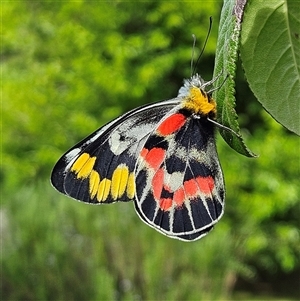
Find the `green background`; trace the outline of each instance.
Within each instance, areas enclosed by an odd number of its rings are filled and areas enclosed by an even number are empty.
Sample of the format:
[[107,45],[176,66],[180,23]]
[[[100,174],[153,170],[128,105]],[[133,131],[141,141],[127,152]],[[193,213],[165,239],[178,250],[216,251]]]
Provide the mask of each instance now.
[[193,243],[185,243],[165,237],[144,224],[135,213],[132,203],[121,203],[108,206],[94,206],[76,202],[56,192],[50,185],[49,177],[54,164],[67,149],[111,119],[136,106],[176,96],[183,79],[190,76],[192,33],[198,37],[197,44],[201,49],[209,24],[209,16],[213,16],[213,29],[197,71],[208,81],[212,77],[221,1],[175,2],[165,1],[147,2],[95,1],[57,2],[19,1],[1,3],[3,36],[1,49],[2,91],[1,230],[2,240],[1,267],[1,291],[3,300],[218,300],[280,299],[299,299],[300,244],[299,233],[299,171],[300,165],[299,138],[285,130],[263,111],[247,87],[242,70],[238,67],[237,90],[237,110],[243,135],[247,144],[260,158],[250,159],[236,153],[217,135],[219,157],[224,171],[227,193],[225,215],[210,234],[203,239]]

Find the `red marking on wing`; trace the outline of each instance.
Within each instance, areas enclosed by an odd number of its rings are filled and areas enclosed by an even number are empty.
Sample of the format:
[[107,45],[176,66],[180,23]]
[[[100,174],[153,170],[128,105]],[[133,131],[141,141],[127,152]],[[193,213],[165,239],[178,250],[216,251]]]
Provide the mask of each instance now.
[[166,211],[170,209],[174,203],[176,207],[181,207],[187,198],[196,198],[199,194],[201,192],[207,195],[210,195],[215,185],[214,180],[211,176],[205,177],[198,176],[197,178],[193,178],[183,183],[183,187],[181,187],[173,192],[173,197],[171,198],[161,198],[163,189],[171,193],[172,194],[171,188],[164,184],[164,168],[159,168],[153,177],[152,182],[152,186],[153,196],[155,200],[158,204],[160,209]]
[[186,118],[183,114],[177,113],[172,115],[167,118],[161,123],[157,129],[157,131],[160,135],[165,136],[169,135],[176,131],[182,127],[186,120]]
[[152,185],[153,195],[155,199],[155,200],[159,200],[161,196],[162,188],[163,190],[164,175],[164,171],[163,169],[159,169],[155,174],[153,177],[152,181]]
[[144,148],[143,148],[140,153],[140,154],[144,159],[149,151],[148,149]]
[[155,169],[153,170],[158,170],[158,169],[163,161],[164,160],[166,151],[164,149],[155,147],[146,152],[144,148],[141,152],[141,154],[144,158],[144,159],[149,165],[149,167]]
[[165,185],[164,184],[164,171],[161,167],[155,174],[153,177],[152,182],[152,186],[153,196],[156,201],[158,204],[160,209],[166,211],[170,209],[172,205],[173,201],[172,198],[161,198],[162,191],[163,189],[167,191],[171,192],[169,187]]
[[173,199],[176,204],[176,206],[181,207],[183,205],[185,198],[185,193],[183,188],[180,188],[178,189],[174,192]]
[[215,185],[214,184],[214,180],[211,176],[205,177],[198,176],[197,178],[188,180],[189,181],[184,182],[184,188],[188,196],[193,196],[191,197],[197,196],[198,189],[199,190],[205,194],[211,194],[212,191]]
[[162,198],[159,203],[159,207],[163,210],[166,211],[171,208],[172,204],[172,199],[170,198]]
[[184,190],[185,190],[187,195],[190,196],[195,196],[198,190],[198,185],[195,179],[193,178],[184,182]]
[[214,179],[210,176],[206,177],[197,177],[196,180],[198,184],[201,191],[206,194],[211,194],[212,190],[213,190],[215,185],[214,183]]

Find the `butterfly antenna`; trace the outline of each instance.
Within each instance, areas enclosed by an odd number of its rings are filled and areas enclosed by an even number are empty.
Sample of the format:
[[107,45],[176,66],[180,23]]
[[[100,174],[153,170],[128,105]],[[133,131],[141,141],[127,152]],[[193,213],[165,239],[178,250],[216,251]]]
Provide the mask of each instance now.
[[195,70],[193,65],[194,63],[195,46],[196,44],[196,36],[193,34],[192,33],[193,41],[192,51],[191,58],[191,75],[192,77],[194,73],[194,69]]
[[[204,51],[210,34],[212,27],[212,17],[210,17],[209,27],[207,35],[203,46],[200,54],[197,59],[196,64],[194,65],[192,70],[192,74],[195,74],[195,71],[202,55]],[[194,54],[195,39],[194,37],[193,53]],[[193,58],[192,56],[192,60],[193,62]]]

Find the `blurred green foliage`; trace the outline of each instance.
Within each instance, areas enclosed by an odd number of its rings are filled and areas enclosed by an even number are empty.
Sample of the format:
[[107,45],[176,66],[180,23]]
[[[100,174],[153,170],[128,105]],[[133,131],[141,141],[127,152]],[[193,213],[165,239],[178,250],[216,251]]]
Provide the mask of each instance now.
[[[237,81],[237,106],[244,135],[251,148],[261,156],[257,159],[249,159],[235,153],[222,140],[218,140],[218,149],[225,176],[227,192],[225,216],[205,239],[189,244],[167,238],[142,223],[136,215],[132,203],[122,203],[109,206],[89,206],[70,200],[54,191],[49,182],[51,168],[64,151],[102,125],[123,112],[139,105],[176,96],[183,77],[190,77],[191,33],[196,34],[200,48],[207,33],[209,15],[214,17],[213,29],[198,71],[206,80],[211,79],[221,2],[171,2],[167,1],[147,2],[104,2],[92,1],[58,2],[20,1],[2,3],[3,36],[2,41],[2,168],[1,172],[2,198],[1,204],[2,266],[1,298],[7,300],[208,300],[229,298],[237,279],[244,278],[259,282],[257,271],[264,271],[268,274],[286,276],[299,270],[300,241],[299,236],[299,172],[300,166],[299,139],[287,132],[268,116],[256,102],[242,80],[242,71]],[[297,289],[288,288],[291,294],[297,294]]]

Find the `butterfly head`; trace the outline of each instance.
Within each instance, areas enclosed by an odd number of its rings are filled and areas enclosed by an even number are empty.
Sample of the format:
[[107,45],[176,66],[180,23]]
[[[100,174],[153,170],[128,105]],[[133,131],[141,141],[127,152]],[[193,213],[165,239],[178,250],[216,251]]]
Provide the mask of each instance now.
[[216,116],[216,102],[214,101],[209,93],[204,90],[207,85],[207,83],[202,79],[200,75],[196,74],[189,79],[184,81],[184,86],[181,87],[179,91],[178,97],[180,97],[184,100],[182,102],[183,108],[189,111],[193,114],[200,117],[209,117],[215,120]]

